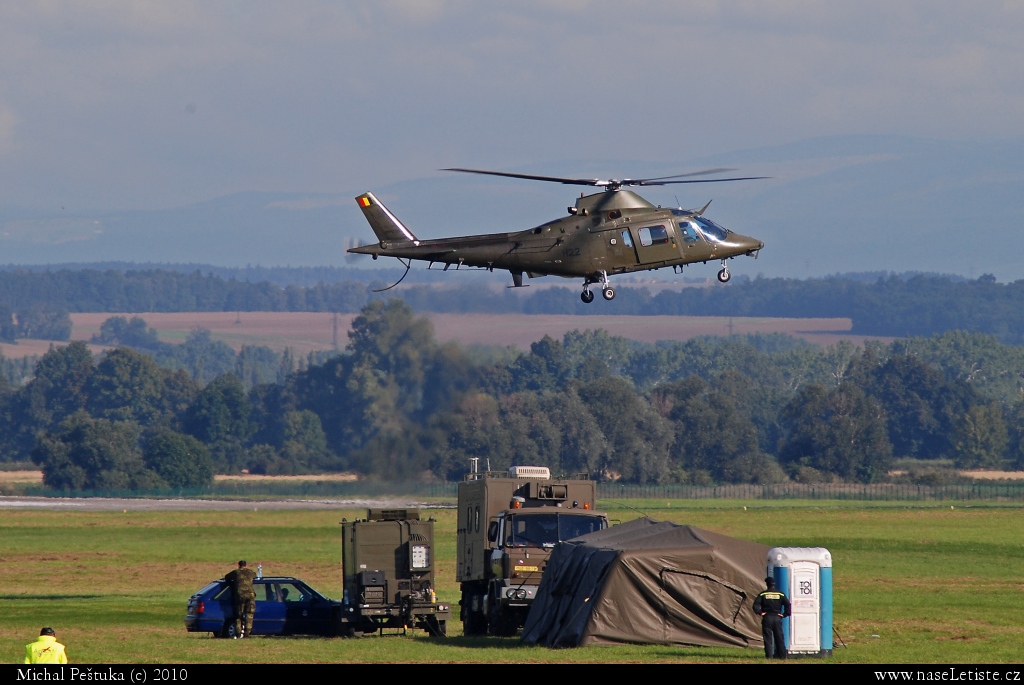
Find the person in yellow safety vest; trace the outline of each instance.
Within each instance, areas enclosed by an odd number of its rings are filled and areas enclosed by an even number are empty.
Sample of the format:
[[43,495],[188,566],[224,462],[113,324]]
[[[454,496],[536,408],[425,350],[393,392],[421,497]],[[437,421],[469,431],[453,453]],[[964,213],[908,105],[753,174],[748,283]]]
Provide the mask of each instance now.
[[55,632],[51,627],[45,627],[40,630],[40,635],[35,642],[28,644],[26,648],[25,664],[68,664],[64,645],[56,641]]

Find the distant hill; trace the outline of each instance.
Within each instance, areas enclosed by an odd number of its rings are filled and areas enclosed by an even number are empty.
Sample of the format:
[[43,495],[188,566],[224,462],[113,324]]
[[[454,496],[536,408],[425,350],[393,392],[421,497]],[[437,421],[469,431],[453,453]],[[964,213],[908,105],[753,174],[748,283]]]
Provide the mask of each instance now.
[[[713,198],[708,214],[722,225],[763,239],[767,243],[758,260],[739,259],[732,265],[735,275],[806,278],[840,272],[863,271],[952,273],[974,278],[988,272],[1002,282],[1024,279],[1024,191],[1024,139],[975,144],[891,136],[845,136],[813,139],[776,147],[737,151],[713,157],[663,162],[588,159],[509,170],[598,177],[653,176],[721,166],[737,167],[746,173],[773,177],[762,181],[643,189],[643,195],[656,204],[698,206]],[[219,265],[244,269],[247,265],[323,267],[394,268],[390,260],[345,262],[345,240],[374,238],[351,198],[369,188],[357,187],[326,194],[244,192],[182,207],[149,211],[78,213],[0,207],[0,255],[12,264],[127,262]],[[527,181],[441,173],[372,189],[420,238],[524,229],[561,215],[576,193],[565,186]],[[687,267],[686,277],[713,276],[713,265]]]

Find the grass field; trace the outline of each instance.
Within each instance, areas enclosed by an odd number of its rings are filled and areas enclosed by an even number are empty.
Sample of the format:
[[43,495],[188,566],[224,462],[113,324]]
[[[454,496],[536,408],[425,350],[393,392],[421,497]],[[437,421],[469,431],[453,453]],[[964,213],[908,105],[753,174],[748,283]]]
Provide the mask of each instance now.
[[[184,632],[183,619],[187,597],[211,579],[222,576],[240,558],[262,563],[266,573],[298,576],[331,597],[341,597],[339,520],[365,515],[364,511],[300,511],[75,513],[5,511],[0,524],[0,597],[2,654],[7,662],[16,662],[42,625],[53,625],[75,663],[335,662],[501,662],[760,662],[759,650],[642,646],[598,647],[562,650],[522,646],[516,638],[462,638],[459,622],[451,622],[447,640],[431,640],[421,633],[356,639],[280,638],[227,641]],[[913,508],[845,503],[665,502],[630,501],[629,509],[606,503],[612,519],[631,520],[643,509],[654,518],[691,524],[775,546],[825,546],[834,558],[835,626],[846,647],[837,644],[833,662],[886,663],[1019,663],[1024,655],[1024,512],[1018,507],[945,505]],[[436,529],[439,596],[455,605],[460,597],[454,575],[455,511],[439,509]]]

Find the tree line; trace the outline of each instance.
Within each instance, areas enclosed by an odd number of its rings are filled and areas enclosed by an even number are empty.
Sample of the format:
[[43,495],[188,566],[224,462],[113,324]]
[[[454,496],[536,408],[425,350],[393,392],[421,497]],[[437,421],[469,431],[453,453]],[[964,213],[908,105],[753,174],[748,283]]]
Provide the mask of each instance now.
[[[854,275],[810,279],[736,278],[729,284],[650,292],[643,288],[623,287],[615,301],[588,305],[580,302],[578,289],[559,287],[539,289],[526,295],[505,290],[498,292],[456,280],[461,276],[452,273],[440,298],[436,286],[409,288],[401,294],[414,311],[556,314],[705,315],[812,318],[841,317],[852,319],[854,332],[867,335],[910,337],[965,330],[987,333],[1008,344],[1024,344],[1024,280],[1001,285],[989,274],[973,280],[930,274],[881,275],[870,281]],[[356,313],[370,302],[389,299],[394,293],[375,293],[385,282],[350,280],[310,285],[278,285],[269,281],[250,282],[197,271],[189,273],[158,269],[127,270],[61,269],[52,271],[0,270],[0,339],[11,341],[22,336],[66,341],[71,331],[67,312],[284,311]]]
[[436,341],[431,324],[401,299],[368,303],[355,318],[345,352],[289,368],[278,365],[274,379],[243,383],[240,364],[207,380],[201,369],[160,360],[160,352],[139,352],[156,339],[141,321],[109,320],[100,334],[121,345],[95,359],[81,342],[53,348],[39,360],[27,384],[0,389],[0,450],[7,461],[33,460],[43,468],[46,485],[68,491],[198,486],[220,471],[277,474],[350,470],[378,480],[459,480],[475,456],[499,470],[514,464],[546,465],[560,473],[588,472],[595,478],[633,483],[747,483],[848,481],[877,483],[902,464],[902,478],[931,483],[956,477],[954,468],[1024,468],[1024,348],[1005,345],[989,335],[959,332],[856,347],[846,342],[822,349],[785,335],[759,335],[641,344],[598,331],[572,331],[559,340],[546,337],[524,352],[511,348],[468,348]]

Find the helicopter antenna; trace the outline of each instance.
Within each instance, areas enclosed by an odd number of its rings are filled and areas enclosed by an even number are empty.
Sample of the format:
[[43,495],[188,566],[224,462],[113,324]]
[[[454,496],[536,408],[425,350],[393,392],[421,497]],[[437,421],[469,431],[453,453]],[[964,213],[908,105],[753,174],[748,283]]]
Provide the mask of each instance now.
[[411,267],[411,258],[403,261],[401,257],[397,258],[399,262],[405,265],[406,269],[401,278],[393,284],[387,287],[380,289],[375,289],[371,291],[376,293],[383,292],[389,290],[395,287],[401,283],[407,275]]

